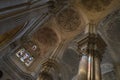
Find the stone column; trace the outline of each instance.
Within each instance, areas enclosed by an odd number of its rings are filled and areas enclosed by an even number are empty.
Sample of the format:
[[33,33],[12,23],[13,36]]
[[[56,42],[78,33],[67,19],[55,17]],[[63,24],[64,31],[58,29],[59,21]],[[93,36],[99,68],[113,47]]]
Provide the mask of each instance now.
[[95,80],[93,79],[94,77],[94,65],[93,54],[91,54],[93,53],[89,54],[88,65],[88,77],[87,75],[88,80]]
[[[82,73],[78,73],[80,74],[79,80],[87,80],[85,79],[90,80],[101,80],[100,64],[100,57],[102,57],[102,55],[104,52],[106,45],[106,44],[102,38],[100,36],[95,29],[95,25],[92,23],[91,23],[86,30],[85,34],[84,35],[80,40],[78,43],[78,48],[80,52],[80,54],[87,54],[88,56],[88,69],[86,69],[85,65],[86,66],[85,64],[83,67],[83,63],[84,65],[85,63],[86,62],[82,63],[84,61],[81,61],[81,63],[82,67],[80,65],[80,69],[81,68],[83,68],[78,70]],[[86,71],[84,69],[89,70],[87,72],[83,74],[82,71],[82,70]],[[87,73],[87,77],[85,76]]]
[[83,55],[80,62],[79,67],[77,78],[77,80],[87,80],[87,75],[88,63],[88,56],[87,55]]
[[100,64],[100,60],[99,56],[95,56],[94,58],[95,64],[94,63],[95,71],[95,80],[101,80],[101,71]]

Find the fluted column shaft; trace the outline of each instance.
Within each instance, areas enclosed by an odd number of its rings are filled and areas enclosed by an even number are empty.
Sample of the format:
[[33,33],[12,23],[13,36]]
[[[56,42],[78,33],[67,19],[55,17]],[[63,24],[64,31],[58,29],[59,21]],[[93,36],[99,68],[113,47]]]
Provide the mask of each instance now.
[[95,65],[94,63],[95,69],[95,80],[101,80],[101,75],[100,62],[100,58],[97,56],[94,57]]
[[[85,65],[86,64],[85,62],[81,60],[80,68],[81,68],[83,69],[79,69],[79,71],[82,73],[79,73],[80,77],[79,76],[79,80],[101,80],[101,76],[100,63],[100,59],[102,56],[102,55],[104,52],[106,45],[106,43],[104,41],[97,32],[96,29],[95,25],[96,27],[96,25],[92,23],[90,23],[90,24],[87,28],[84,36],[80,40],[78,43],[78,50],[80,53],[81,54],[86,54],[88,57],[87,65]],[[87,73],[84,74],[83,75],[82,71],[86,71],[87,70]],[[88,69],[86,69],[86,67],[85,66],[88,66]],[[85,75],[87,74],[87,78]],[[83,68],[83,64],[84,66],[84,68]],[[85,63],[82,63],[83,62]]]
[[94,80],[94,58],[93,54],[89,54],[88,63],[88,73],[87,80]]
[[87,80],[87,75],[88,63],[88,56],[87,55],[83,55],[80,62],[79,66],[78,77],[77,75],[77,80]]

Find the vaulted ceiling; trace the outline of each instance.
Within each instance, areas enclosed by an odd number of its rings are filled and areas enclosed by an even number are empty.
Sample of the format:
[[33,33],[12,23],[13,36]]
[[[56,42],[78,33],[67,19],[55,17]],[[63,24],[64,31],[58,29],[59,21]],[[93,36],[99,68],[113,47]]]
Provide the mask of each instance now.
[[[1,49],[5,44],[10,44],[15,41],[19,39],[22,41],[24,38],[29,39],[28,38],[36,44],[37,44],[40,49],[40,55],[38,55],[46,58],[46,57],[50,57],[51,54],[55,56],[57,55],[63,58],[63,62],[66,58],[66,62],[68,57],[66,57],[67,50],[71,54],[67,55],[68,56],[72,57],[71,55],[75,56],[79,54],[74,51],[76,46],[72,45],[67,44],[71,44],[72,40],[74,43],[74,40],[78,40],[83,33],[85,29],[91,22],[95,24],[96,24],[97,29],[100,34],[107,44],[108,45],[107,50],[105,54],[103,58],[103,64],[106,60],[110,60],[107,62],[113,63],[118,66],[120,65],[120,58],[119,60],[120,52],[119,48],[120,46],[120,26],[119,28],[120,22],[120,0],[71,0],[67,0],[63,5],[62,1],[64,2],[64,0],[59,1],[56,1],[55,5],[51,7],[51,1],[49,4],[41,0],[40,5],[44,5],[45,6],[39,8],[37,1],[29,2],[23,1],[22,5],[21,5],[5,3],[8,5],[14,7],[10,7],[2,5],[0,8],[3,12],[5,12],[10,9],[11,12],[4,14],[6,15],[0,14],[0,24],[2,28],[1,27],[0,41]],[[38,59],[35,64],[34,66],[35,68],[41,59]],[[18,7],[23,5],[24,6],[26,7],[23,9],[17,9],[20,8]],[[73,52],[69,49],[68,50],[68,46],[72,47]],[[17,11],[13,10],[12,12],[12,8],[14,8],[19,10]],[[68,65],[71,65],[72,63],[69,64],[69,58],[68,60]],[[77,56],[77,59],[79,60],[80,56]],[[76,65],[71,68],[76,71],[74,68]],[[64,51],[60,54],[60,50]],[[62,8],[58,7],[62,5]],[[65,46],[62,49],[61,46]],[[105,56],[107,54],[109,54],[109,56]],[[4,1],[1,3],[5,4]],[[110,56],[112,58],[108,58]],[[49,18],[45,17],[48,16]],[[44,22],[41,24],[39,23]],[[74,54],[73,55],[72,53],[76,53]],[[19,4],[21,4],[20,1]],[[112,60],[109,59],[113,58],[112,59]],[[72,74],[70,75],[75,75],[73,74]],[[11,17],[8,16],[13,16]]]

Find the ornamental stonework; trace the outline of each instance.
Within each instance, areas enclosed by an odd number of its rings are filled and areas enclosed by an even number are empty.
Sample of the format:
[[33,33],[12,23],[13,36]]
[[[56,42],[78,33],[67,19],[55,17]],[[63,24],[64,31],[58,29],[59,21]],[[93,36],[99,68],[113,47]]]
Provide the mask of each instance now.
[[60,29],[67,31],[74,31],[75,30],[80,26],[81,22],[80,16],[78,12],[71,8],[66,8],[68,9],[65,9],[60,13],[57,15],[57,22],[60,27]]
[[105,10],[106,7],[109,6],[112,1],[113,0],[80,0],[80,2],[87,10],[92,11],[98,11],[99,12],[100,11]]
[[58,37],[56,33],[53,29],[46,27],[42,28],[41,28],[36,32],[35,32],[33,36],[34,36],[34,38],[40,42],[42,44],[52,46],[56,44],[58,40]]

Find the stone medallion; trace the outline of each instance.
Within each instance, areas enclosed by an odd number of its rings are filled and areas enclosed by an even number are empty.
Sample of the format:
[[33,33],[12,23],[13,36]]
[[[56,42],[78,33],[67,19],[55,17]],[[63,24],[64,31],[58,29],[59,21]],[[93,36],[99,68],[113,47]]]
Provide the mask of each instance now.
[[58,40],[58,37],[56,33],[53,29],[46,27],[39,29],[38,31],[34,33],[34,38],[40,42],[42,44],[52,46],[56,44]]
[[104,10],[108,5],[109,7],[109,4],[113,1],[111,0],[80,0],[80,4],[82,4],[87,10],[92,11],[100,11]]
[[80,25],[81,24],[81,20],[78,12],[71,8],[66,8],[68,9],[64,9],[61,13],[59,13],[57,17],[57,22],[59,26],[60,24],[60,29],[67,31],[73,31],[77,29]]

